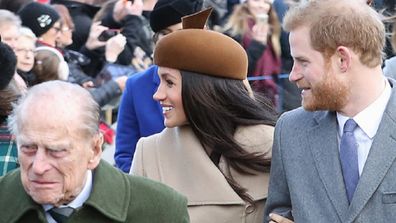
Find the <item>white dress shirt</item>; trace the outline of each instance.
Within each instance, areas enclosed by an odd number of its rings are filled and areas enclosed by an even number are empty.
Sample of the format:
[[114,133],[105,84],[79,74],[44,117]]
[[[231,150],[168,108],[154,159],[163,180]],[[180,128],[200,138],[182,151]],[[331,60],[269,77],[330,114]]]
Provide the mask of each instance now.
[[[76,209],[82,206],[84,202],[88,199],[92,189],[92,171],[90,170],[87,171],[87,176],[85,184],[82,190],[76,198],[68,204],[66,205],[62,205],[59,207],[71,207],[75,209]],[[42,205],[45,211],[46,218],[48,222],[49,223],[56,223],[56,222],[51,216],[48,212],[48,211],[54,207],[53,205],[45,204],[46,205]]]
[[361,175],[371,147],[374,137],[376,134],[380,124],[384,112],[391,95],[391,87],[388,81],[385,80],[386,84],[384,89],[380,96],[371,104],[363,110],[353,117],[347,117],[337,113],[338,127],[338,134],[339,144],[340,146],[340,141],[343,131],[344,125],[347,120],[351,118],[356,122],[358,126],[355,130],[354,133],[358,147],[358,154],[359,176]]

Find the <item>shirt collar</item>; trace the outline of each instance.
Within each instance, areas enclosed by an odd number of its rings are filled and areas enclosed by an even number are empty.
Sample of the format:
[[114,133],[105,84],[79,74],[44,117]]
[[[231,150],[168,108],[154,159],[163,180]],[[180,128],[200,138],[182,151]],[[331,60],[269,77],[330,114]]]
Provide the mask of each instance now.
[[[75,209],[76,209],[82,206],[87,199],[88,199],[92,189],[92,172],[93,171],[89,170],[87,172],[87,177],[86,181],[82,190],[76,198],[68,204],[66,205],[62,205],[59,207],[71,207]],[[54,207],[54,206],[49,204],[45,204],[43,205],[42,205],[45,211],[47,211]]]
[[339,126],[339,134],[342,134],[345,122],[350,118],[353,118],[358,125],[361,130],[371,139],[375,136],[382,118],[384,112],[391,95],[391,87],[388,81],[385,78],[385,88],[381,94],[376,100],[363,110],[353,117],[348,117],[344,116],[337,112],[337,118]]

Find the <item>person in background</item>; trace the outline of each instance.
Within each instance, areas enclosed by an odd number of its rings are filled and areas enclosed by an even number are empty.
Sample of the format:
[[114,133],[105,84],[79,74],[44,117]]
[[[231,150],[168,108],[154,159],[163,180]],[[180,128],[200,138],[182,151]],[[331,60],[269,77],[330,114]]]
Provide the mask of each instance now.
[[[59,13],[50,6],[34,2],[26,5],[19,12],[23,25],[29,27],[35,34],[38,37],[37,46],[47,46],[55,49],[57,43],[60,39],[62,28],[66,28]],[[92,78],[86,75],[78,64],[68,61],[68,64],[70,73],[68,81],[79,84],[87,88],[92,94],[101,107],[103,106],[113,99],[119,96],[124,88],[127,77],[125,76],[109,81],[104,85],[95,88]],[[56,49],[60,51],[63,49]],[[114,49],[113,47],[108,49]]]
[[[19,35],[19,30],[21,26],[21,22],[18,16],[7,10],[4,10],[0,9],[0,34],[2,42],[8,45],[13,49],[15,54],[15,48],[16,48]],[[25,91],[27,87],[26,81],[18,74],[15,69],[15,73],[13,77],[15,80],[18,86],[21,91]]]
[[154,51],[154,63],[159,66],[158,73],[160,84],[153,98],[159,102],[162,108],[166,128],[160,133],[147,137],[143,137],[138,141],[131,169],[131,174],[144,176],[167,184],[186,196],[188,200],[188,209],[192,223],[226,222],[231,223],[244,222],[263,223],[263,209],[267,194],[272,138],[276,115],[269,101],[261,101],[256,95],[252,95],[246,82],[248,62],[246,53],[239,43],[224,34],[203,29],[210,12],[206,10],[183,18],[183,29],[171,33],[165,36],[158,42]]
[[[153,95],[157,89],[159,84],[158,71],[158,67],[154,65],[142,72],[135,74],[128,78],[125,90],[121,99],[117,120],[117,124],[116,145],[114,157],[116,166],[124,172],[128,173],[132,162],[137,141],[142,137],[148,136],[162,131],[164,127],[164,121],[162,113],[162,109],[159,103],[153,99]],[[177,30],[181,29],[181,18],[201,10],[202,4],[202,0],[159,0],[156,4],[150,15],[150,26],[154,33],[153,41],[156,42],[164,36]]]
[[28,87],[33,85],[36,78],[34,74],[31,71],[34,65],[34,56],[35,44],[37,39],[34,33],[30,29],[22,26],[19,30],[19,36],[16,47],[15,47],[14,51],[17,57],[17,72],[25,81]]
[[17,13],[21,7],[22,8],[25,5],[29,3],[35,1],[33,0],[1,0],[0,3],[0,9],[4,9],[14,13]]
[[272,8],[272,0],[247,0],[236,6],[224,26],[224,32],[228,35],[232,37],[242,45],[247,52],[249,60],[248,72],[248,76],[257,77],[265,77],[265,80],[254,81],[252,85],[254,90],[261,92],[272,100],[274,106],[278,106],[278,97],[277,76],[281,71],[281,51],[280,42],[281,28],[279,20],[275,10]]
[[290,32],[289,40],[294,64],[289,78],[302,90],[302,108],[284,113],[278,120],[275,131],[268,197],[265,209],[265,222],[270,221],[274,213],[281,215],[297,222],[327,222],[331,223],[352,222],[392,222],[396,217],[396,208],[394,204],[396,168],[395,164],[396,154],[394,147],[396,127],[396,109],[395,80],[385,78],[381,69],[383,50],[385,43],[385,28],[378,13],[363,1],[316,0],[303,2],[289,10],[284,19],[284,28]]
[[35,63],[32,72],[35,74],[36,78],[33,84],[34,85],[47,81],[54,80],[58,80],[67,81],[69,73],[68,66],[60,52],[53,48],[45,46],[40,46],[35,49],[34,53],[34,57]]
[[135,67],[138,71],[142,71],[148,68],[148,66],[152,64],[151,58],[153,49],[152,34],[148,24],[148,20],[143,15],[143,7],[144,5],[142,0],[129,1],[119,0],[112,0],[103,5],[101,10],[95,15],[94,21],[101,21],[101,25],[108,27],[113,30],[117,30],[126,37],[127,43],[123,51],[119,55],[116,61],[120,64]]
[[12,103],[16,102],[18,98],[22,93],[13,77],[14,77],[16,66],[17,60],[15,55],[12,49],[6,44],[0,42],[0,65],[1,69],[0,74],[0,176],[4,175],[10,171],[15,169],[19,167],[17,146],[16,145],[15,138],[8,129],[7,125],[8,123],[8,117],[11,113],[12,109]]
[[68,46],[72,44],[73,42],[72,35],[73,37],[73,31],[75,30],[75,26],[67,8],[63,5],[57,4],[52,4],[51,6],[57,11],[60,16],[61,20],[60,32],[61,34],[57,40],[56,38],[55,45],[56,43],[56,48],[63,49]]
[[[385,60],[383,69],[384,75],[390,78],[392,78],[396,80],[396,56],[394,56],[390,58]],[[392,33],[390,38],[390,42],[393,50],[395,53],[396,49],[396,16],[394,16],[389,19],[393,21],[393,23],[392,27],[393,27]]]
[[93,5],[93,0],[51,0],[51,4],[60,4],[66,6],[70,14],[74,24],[78,24],[73,31],[73,35],[72,36],[73,40],[72,44],[68,46],[68,49],[73,50],[79,52],[83,47],[87,41],[90,31],[92,24],[92,20],[97,12],[100,10],[100,6]]

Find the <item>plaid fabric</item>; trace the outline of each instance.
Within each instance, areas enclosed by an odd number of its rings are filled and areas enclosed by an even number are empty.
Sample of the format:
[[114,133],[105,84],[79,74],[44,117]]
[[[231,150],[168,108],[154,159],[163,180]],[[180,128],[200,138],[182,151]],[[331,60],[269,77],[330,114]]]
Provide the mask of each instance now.
[[7,127],[7,122],[4,122],[0,124],[0,176],[4,175],[8,172],[14,169],[19,167],[19,164],[17,158],[17,148],[16,143]]

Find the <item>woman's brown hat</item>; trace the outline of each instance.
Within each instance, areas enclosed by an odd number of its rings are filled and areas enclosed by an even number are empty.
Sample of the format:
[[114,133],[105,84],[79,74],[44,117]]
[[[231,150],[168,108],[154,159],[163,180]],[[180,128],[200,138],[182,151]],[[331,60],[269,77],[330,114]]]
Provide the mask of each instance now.
[[247,54],[240,44],[231,38],[218,32],[203,29],[212,10],[211,8],[182,18],[183,25],[183,29],[176,31],[165,36],[157,43],[154,53],[154,64],[160,66],[199,73],[208,75],[241,80],[245,79],[247,75],[248,61]]

